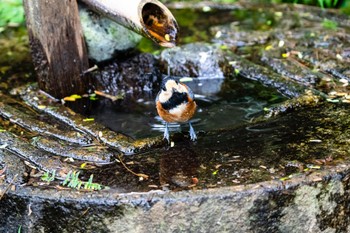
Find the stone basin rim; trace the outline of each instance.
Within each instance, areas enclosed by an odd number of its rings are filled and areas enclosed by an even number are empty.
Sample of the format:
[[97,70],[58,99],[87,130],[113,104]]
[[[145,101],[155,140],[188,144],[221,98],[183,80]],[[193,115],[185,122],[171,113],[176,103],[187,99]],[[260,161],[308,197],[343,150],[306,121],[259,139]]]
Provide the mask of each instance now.
[[[350,162],[344,162],[335,166],[329,166],[325,169],[315,171],[310,174],[299,174],[286,181],[275,180],[260,182],[253,184],[240,185],[224,187],[203,189],[199,190],[165,191],[159,190],[153,190],[145,192],[134,192],[124,193],[112,192],[116,190],[114,189],[99,192],[95,191],[62,190],[50,189],[43,190],[35,187],[16,187],[16,191],[9,191],[1,198],[6,198],[6,196],[16,196],[25,199],[30,199],[34,201],[47,201],[74,202],[91,204],[112,205],[122,205],[124,204],[137,206],[148,205],[148,203],[161,201],[172,202],[194,200],[205,198],[221,199],[227,197],[239,196],[243,197],[255,193],[261,193],[289,190],[306,185],[313,185],[322,182],[326,182],[332,180],[340,180],[346,177],[350,172]],[[7,189],[9,184],[4,185],[0,185],[0,193],[2,193]]]

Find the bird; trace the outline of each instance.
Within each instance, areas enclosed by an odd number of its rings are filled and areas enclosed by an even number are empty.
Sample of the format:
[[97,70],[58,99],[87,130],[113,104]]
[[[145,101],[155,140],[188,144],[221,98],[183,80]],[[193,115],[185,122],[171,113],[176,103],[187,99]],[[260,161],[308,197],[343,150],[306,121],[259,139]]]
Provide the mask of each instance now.
[[169,123],[183,123],[188,122],[190,130],[190,138],[192,141],[196,141],[197,137],[195,132],[190,121],[189,121],[194,115],[196,111],[197,106],[194,98],[194,94],[192,90],[185,84],[178,81],[171,77],[167,77],[163,79],[161,84],[161,88],[157,95],[156,100],[156,107],[158,114],[165,122],[164,138],[170,143],[170,138],[168,126]]

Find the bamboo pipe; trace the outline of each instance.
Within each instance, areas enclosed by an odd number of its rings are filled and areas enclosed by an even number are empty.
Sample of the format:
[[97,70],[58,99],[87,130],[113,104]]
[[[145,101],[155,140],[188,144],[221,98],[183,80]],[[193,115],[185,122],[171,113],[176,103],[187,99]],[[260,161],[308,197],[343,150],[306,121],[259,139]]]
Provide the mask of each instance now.
[[157,0],[80,0],[89,6],[89,8],[98,13],[130,29],[151,39],[158,44],[165,47],[174,47],[177,41],[178,25],[174,17],[167,7]]

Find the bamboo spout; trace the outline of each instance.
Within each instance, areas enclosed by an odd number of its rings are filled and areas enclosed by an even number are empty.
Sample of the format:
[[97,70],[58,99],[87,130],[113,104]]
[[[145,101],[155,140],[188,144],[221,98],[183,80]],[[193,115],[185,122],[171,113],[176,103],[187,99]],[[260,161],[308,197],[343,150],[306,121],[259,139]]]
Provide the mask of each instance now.
[[177,41],[178,25],[174,17],[167,7],[157,0],[81,0],[93,10],[130,29],[151,39],[158,44],[165,47],[174,47]]

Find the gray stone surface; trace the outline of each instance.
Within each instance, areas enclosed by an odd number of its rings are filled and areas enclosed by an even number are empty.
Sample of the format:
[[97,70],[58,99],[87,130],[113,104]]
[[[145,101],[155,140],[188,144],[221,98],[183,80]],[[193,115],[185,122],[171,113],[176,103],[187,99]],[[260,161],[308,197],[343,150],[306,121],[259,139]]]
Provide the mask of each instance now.
[[224,78],[224,75],[219,65],[224,59],[221,55],[220,50],[218,46],[204,43],[190,43],[192,44],[187,44],[180,47],[176,47],[169,49],[163,51],[160,56],[160,62],[162,67],[170,72],[170,75],[178,76],[214,78]]
[[[18,187],[16,191],[9,191],[0,201],[0,232],[14,232],[21,226],[23,232],[186,232],[310,232],[349,232],[348,200],[349,172],[348,166],[344,164],[330,169],[309,175],[301,175],[287,182],[275,181],[215,189],[173,192],[155,191],[143,193],[116,193],[111,190],[97,193],[48,190],[42,190],[25,187]],[[0,190],[4,191],[5,187],[0,185]]]

